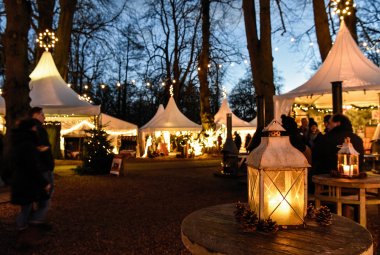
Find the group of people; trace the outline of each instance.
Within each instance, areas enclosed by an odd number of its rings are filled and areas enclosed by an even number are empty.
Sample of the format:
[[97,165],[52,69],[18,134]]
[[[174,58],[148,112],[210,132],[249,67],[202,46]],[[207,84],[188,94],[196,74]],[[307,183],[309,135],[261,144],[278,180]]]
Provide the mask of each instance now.
[[51,224],[46,221],[47,212],[50,206],[51,198],[54,188],[53,174],[54,162],[51,147],[46,129],[42,126],[45,120],[43,109],[39,107],[34,107],[29,112],[28,117],[18,121],[16,128],[10,130],[10,141],[11,145],[7,160],[7,170],[2,173],[2,179],[11,186],[11,203],[21,206],[20,212],[16,218],[16,222],[20,235],[31,227],[37,228],[42,231],[47,231],[51,229]]
[[[305,154],[311,166],[309,173],[309,183],[313,175],[320,174],[327,174],[337,169],[337,153],[339,150],[339,146],[343,144],[346,137],[349,137],[352,144],[355,149],[359,154],[359,169],[363,165],[364,153],[364,149],[363,140],[353,132],[352,124],[348,117],[340,113],[332,115],[326,115],[324,118],[324,131],[322,132],[318,129],[318,125],[313,118],[301,118],[301,126],[297,129],[297,133],[290,131],[290,140],[295,147]],[[288,122],[293,122],[292,118],[287,116],[282,116],[284,128],[288,131],[294,129],[288,127]],[[313,185],[309,185],[309,192],[313,192]]]
[[[343,144],[346,137],[349,137],[352,144],[355,149],[359,154],[359,170],[363,171],[362,167],[364,159],[364,149],[363,140],[353,132],[352,124],[348,117],[342,114],[338,113],[337,114],[324,116],[324,130],[320,131],[318,128],[318,123],[312,118],[302,118],[300,127],[298,125],[294,118],[284,115],[281,116],[282,125],[286,131],[292,145],[304,154],[311,166],[308,176],[310,184],[312,176],[318,174],[327,174],[337,169],[337,153],[339,150],[339,146]],[[263,128],[258,128],[247,148],[248,151],[251,151],[260,145]],[[309,192],[313,193],[314,185],[308,185]]]

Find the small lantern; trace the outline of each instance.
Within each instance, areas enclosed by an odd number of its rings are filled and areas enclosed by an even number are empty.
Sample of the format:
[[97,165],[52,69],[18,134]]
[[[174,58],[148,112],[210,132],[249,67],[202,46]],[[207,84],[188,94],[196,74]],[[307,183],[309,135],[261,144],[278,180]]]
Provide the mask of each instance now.
[[354,148],[351,142],[349,137],[347,137],[344,142],[337,154],[338,162],[338,167],[337,167],[339,175],[342,177],[348,177],[350,178],[359,176],[359,154]]
[[310,165],[304,155],[298,150],[292,146],[288,136],[282,136],[283,128],[277,121],[273,120],[263,131],[263,135],[260,145],[250,153],[247,159],[248,173],[248,197],[250,209],[256,212],[260,219],[266,219],[270,218],[282,226],[303,225],[307,210],[307,169]]

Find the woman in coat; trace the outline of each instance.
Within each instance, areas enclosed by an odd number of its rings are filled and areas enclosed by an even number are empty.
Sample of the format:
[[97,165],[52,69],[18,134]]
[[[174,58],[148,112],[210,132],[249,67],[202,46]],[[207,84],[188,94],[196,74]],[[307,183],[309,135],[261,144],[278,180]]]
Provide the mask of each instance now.
[[28,220],[32,212],[33,207],[33,203],[42,199],[46,199],[49,197],[48,192],[50,188],[50,185],[47,180],[43,177],[42,172],[39,166],[39,161],[37,145],[37,136],[35,122],[30,119],[21,121],[16,129],[12,130],[11,136],[12,146],[11,166],[13,170],[11,181],[11,203],[21,206],[21,210],[16,219],[16,222],[19,230],[27,229],[28,224]]

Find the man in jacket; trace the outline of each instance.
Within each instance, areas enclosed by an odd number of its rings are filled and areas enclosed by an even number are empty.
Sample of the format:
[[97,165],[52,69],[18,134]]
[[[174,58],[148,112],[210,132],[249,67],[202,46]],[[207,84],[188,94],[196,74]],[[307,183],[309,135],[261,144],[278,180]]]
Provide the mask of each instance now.
[[51,196],[54,189],[54,181],[53,177],[54,163],[54,159],[52,153],[51,147],[46,129],[43,126],[45,119],[44,113],[42,108],[38,107],[33,107],[29,112],[29,116],[35,121],[37,129],[37,145],[39,160],[39,167],[42,173],[45,178],[51,185],[49,197],[48,199],[41,200],[37,202],[36,208],[29,222],[46,230],[50,230],[51,226],[46,220],[47,213],[50,206],[51,200]]

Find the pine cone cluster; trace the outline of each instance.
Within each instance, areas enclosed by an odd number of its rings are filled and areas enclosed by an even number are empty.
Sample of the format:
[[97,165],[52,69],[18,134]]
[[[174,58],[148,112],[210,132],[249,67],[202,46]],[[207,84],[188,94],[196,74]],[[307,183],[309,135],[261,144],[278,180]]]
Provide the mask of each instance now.
[[327,206],[322,206],[315,210],[315,218],[316,220],[320,225],[327,226],[332,224],[332,214],[330,210]]
[[270,219],[263,220],[259,220],[259,219],[255,211],[250,210],[250,208],[244,204],[239,202],[235,205],[236,209],[234,212],[236,220],[241,224],[245,232],[253,232],[258,230],[266,232],[276,232],[280,228],[279,227],[276,222],[269,218]]
[[272,232],[274,233],[278,231],[279,229],[279,227],[275,221],[274,221],[270,218],[269,218],[265,220],[259,220],[257,227],[260,230],[264,232]]

